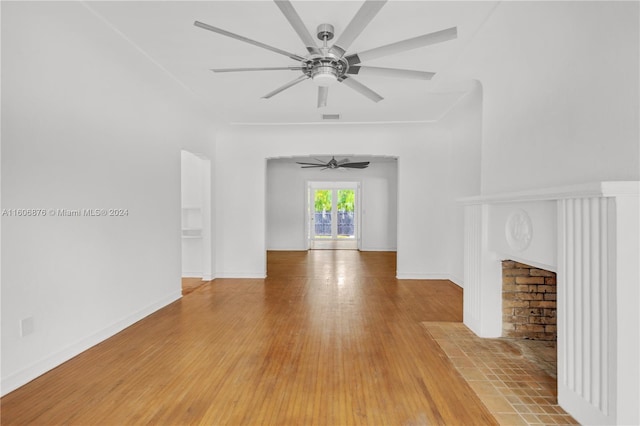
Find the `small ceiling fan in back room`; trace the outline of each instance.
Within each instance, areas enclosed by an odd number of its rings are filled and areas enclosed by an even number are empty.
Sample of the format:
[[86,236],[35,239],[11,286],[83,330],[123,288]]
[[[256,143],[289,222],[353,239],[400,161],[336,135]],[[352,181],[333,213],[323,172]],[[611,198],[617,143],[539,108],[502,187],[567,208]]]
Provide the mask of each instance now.
[[350,169],[362,169],[367,168],[370,163],[369,161],[363,162],[349,162],[349,159],[346,158],[342,160],[338,161],[333,156],[332,159],[325,163],[321,159],[313,158],[320,163],[315,163],[297,162],[295,163],[302,165],[301,168],[321,168],[321,170],[330,169],[337,169],[341,168]]
[[392,43],[360,52],[346,54],[351,45],[385,4],[386,0],[366,0],[332,46],[327,45],[334,37],[334,27],[328,23],[320,24],[317,29],[317,38],[322,41],[322,47],[318,45],[289,0],[274,0],[277,5],[302,41],[308,53],[304,55],[294,54],[202,22],[194,21],[195,26],[257,46],[287,57],[299,63],[294,66],[271,67],[227,68],[211,69],[215,73],[250,71],[276,71],[281,70],[296,71],[301,74],[293,80],[264,95],[263,98],[268,99],[297,84],[310,79],[318,86],[317,108],[326,106],[329,88],[336,83],[341,83],[375,102],[379,102],[383,97],[368,87],[357,81],[353,76],[362,75],[428,80],[434,76],[435,72],[367,66],[360,63],[457,38],[457,26]]

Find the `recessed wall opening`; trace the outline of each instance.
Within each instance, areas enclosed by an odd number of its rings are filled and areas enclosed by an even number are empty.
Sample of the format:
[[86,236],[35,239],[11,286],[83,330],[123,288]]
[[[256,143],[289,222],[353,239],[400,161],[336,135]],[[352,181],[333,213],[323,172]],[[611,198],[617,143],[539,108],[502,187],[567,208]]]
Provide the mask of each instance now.
[[521,351],[523,356],[554,378],[557,378],[557,336],[556,285],[557,281],[556,273],[523,263],[511,260],[502,260],[502,337],[511,340]]
[[181,240],[183,290],[187,287],[191,288],[212,279],[211,244],[211,213],[210,209],[211,203],[211,164],[209,159],[202,155],[181,150]]
[[[365,251],[397,251],[398,159],[393,157],[338,152],[305,156],[270,158],[266,160],[266,251],[296,251],[314,248],[335,249],[339,248],[358,249]],[[362,169],[305,168],[303,163],[318,163],[327,162],[333,158],[339,161],[370,162],[369,167]],[[344,208],[344,200],[340,196],[340,190],[353,190],[353,208]],[[328,197],[324,207],[322,202],[316,210],[315,190],[321,190],[338,198]]]
[[503,309],[502,336],[517,339],[553,341],[557,341],[556,286],[556,273],[511,260],[503,260],[502,265],[502,303]]

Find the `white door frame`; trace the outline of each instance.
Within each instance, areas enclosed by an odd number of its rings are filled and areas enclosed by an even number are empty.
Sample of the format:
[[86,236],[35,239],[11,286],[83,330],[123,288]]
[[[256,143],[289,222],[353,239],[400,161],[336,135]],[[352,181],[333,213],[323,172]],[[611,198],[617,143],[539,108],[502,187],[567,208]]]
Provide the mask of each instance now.
[[[361,181],[307,181],[306,202],[306,207],[305,234],[307,237],[307,249],[360,249],[361,239]],[[354,240],[340,241],[333,239],[325,241],[319,241],[313,238],[313,229],[311,224],[313,217],[312,213],[314,210],[314,201],[313,194],[316,189],[328,189],[332,190],[343,189],[351,189],[355,190],[355,203],[354,214],[355,224]],[[333,207],[334,212],[336,209],[334,196]]]

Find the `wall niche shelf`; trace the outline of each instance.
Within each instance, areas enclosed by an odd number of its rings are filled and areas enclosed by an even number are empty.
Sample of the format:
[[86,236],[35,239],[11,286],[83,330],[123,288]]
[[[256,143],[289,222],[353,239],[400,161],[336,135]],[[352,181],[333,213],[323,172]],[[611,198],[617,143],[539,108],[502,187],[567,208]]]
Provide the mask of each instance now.
[[182,238],[202,238],[202,208],[194,206],[182,207]]

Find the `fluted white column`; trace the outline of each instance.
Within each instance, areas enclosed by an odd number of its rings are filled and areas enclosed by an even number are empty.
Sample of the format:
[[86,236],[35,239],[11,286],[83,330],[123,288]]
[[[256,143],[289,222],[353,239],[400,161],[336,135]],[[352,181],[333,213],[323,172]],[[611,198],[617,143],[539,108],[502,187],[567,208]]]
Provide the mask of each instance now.
[[465,238],[463,322],[480,337],[501,337],[502,327],[501,265],[497,258],[488,248],[488,221],[489,209],[487,205],[476,204],[465,206]]
[[477,332],[480,328],[481,308],[480,301],[480,286],[481,278],[480,259],[482,255],[482,205],[471,205],[465,207],[465,240],[464,245],[465,249],[464,270],[464,301],[463,305],[464,309],[464,322],[468,327]]
[[615,377],[615,365],[610,362],[610,351],[615,339],[614,326],[610,313],[614,299],[610,262],[609,240],[613,234],[610,210],[613,206],[613,199],[601,197],[565,199],[558,201],[558,253],[559,257],[558,272],[558,383],[559,401],[564,407],[581,412],[594,423],[611,424],[614,420],[610,403],[615,393],[610,381]]

